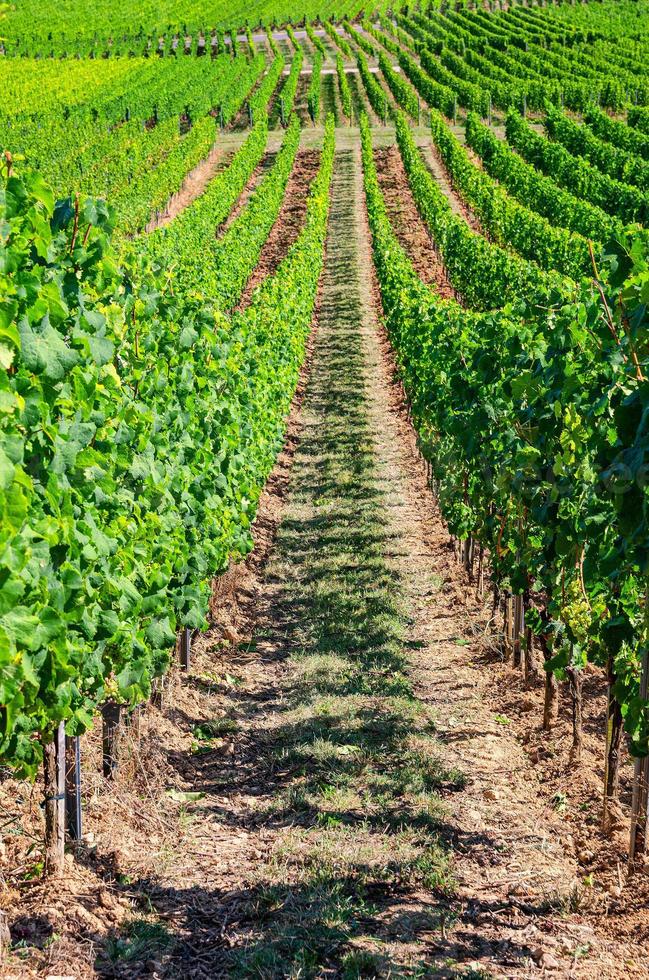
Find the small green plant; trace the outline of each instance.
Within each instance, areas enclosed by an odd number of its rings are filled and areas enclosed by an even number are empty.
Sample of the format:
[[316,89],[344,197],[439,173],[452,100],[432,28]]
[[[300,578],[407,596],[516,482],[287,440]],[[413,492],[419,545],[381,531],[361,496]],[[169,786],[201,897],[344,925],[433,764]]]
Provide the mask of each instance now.
[[238,723],[233,719],[225,716],[203,722],[193,727],[192,732],[193,736],[198,740],[203,741],[221,737],[225,735],[235,733],[238,729]]
[[127,924],[123,935],[109,938],[104,948],[103,955],[97,965],[101,965],[101,959],[111,964],[130,964],[150,959],[157,954],[170,948],[173,944],[174,940],[164,924],[141,919],[137,919]]
[[342,969],[342,980],[362,980],[362,978],[374,978],[381,975],[380,971],[382,963],[382,959],[379,955],[368,950],[354,950],[343,957],[341,965]]
[[562,813],[566,811],[567,807],[567,795],[562,792],[556,792],[552,797],[550,802],[553,807],[557,812]]
[[23,880],[28,881],[41,877],[44,869],[44,862],[42,859],[37,861],[25,870],[22,876]]

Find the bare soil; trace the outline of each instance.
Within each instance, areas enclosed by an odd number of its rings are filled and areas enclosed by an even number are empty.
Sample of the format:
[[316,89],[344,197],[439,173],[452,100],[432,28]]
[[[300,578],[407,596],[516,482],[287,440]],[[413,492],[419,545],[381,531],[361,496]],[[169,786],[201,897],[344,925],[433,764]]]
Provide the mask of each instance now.
[[392,145],[386,148],[376,148],[374,154],[379,184],[381,188],[392,225],[400,243],[407,253],[422,280],[435,286],[439,293],[447,298],[456,298],[456,294],[448,279],[447,273],[441,256],[435,248],[432,240],[415,204],[397,146]]
[[231,156],[224,152],[218,140],[207,155],[185,178],[179,191],[170,198],[164,211],[159,213],[157,217],[153,217],[146,226],[145,231],[149,232],[169,224],[177,215],[202,194],[205,188],[217,171],[226,167]]
[[320,161],[320,152],[316,150],[298,150],[294,166],[286,188],[284,199],[277,218],[265,243],[255,270],[249,279],[237,308],[245,310],[255,289],[261,282],[275,271],[300,233],[305,221],[307,197],[311,183],[317,173]]
[[478,218],[453,187],[451,178],[436,148],[431,141],[421,147],[422,156],[432,175],[435,179],[449,202],[454,213],[463,218],[474,231],[480,234],[484,233]]

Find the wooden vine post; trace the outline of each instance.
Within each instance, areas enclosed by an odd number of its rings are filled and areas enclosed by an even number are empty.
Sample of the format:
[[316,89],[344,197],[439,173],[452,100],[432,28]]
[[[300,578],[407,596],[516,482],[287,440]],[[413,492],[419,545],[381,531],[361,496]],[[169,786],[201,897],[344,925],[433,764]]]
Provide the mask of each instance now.
[[121,733],[122,705],[113,701],[108,701],[102,707],[102,750],[103,776],[108,779],[113,779],[118,767]]
[[484,545],[481,541],[479,546],[478,561],[477,587],[476,589],[478,597],[482,597],[484,593]]
[[521,667],[521,640],[523,612],[522,607],[522,596],[516,595],[513,600],[513,618],[512,641],[512,653],[513,667]]
[[608,819],[608,804],[610,800],[617,798],[619,786],[620,756],[622,741],[623,724],[621,706],[614,693],[614,685],[616,681],[613,657],[610,653],[607,660],[607,680],[608,684],[607,697],[606,728],[606,741],[603,808],[602,820],[603,828],[607,829]]
[[629,864],[633,865],[637,855],[646,852],[648,831],[647,810],[649,775],[649,755],[635,760],[633,788],[631,822],[629,852]]
[[183,627],[181,631],[180,644],[180,661],[182,669],[187,671],[190,669],[191,655],[191,629],[188,627]]
[[513,657],[514,635],[514,602],[512,594],[507,592],[505,597],[504,620],[504,635],[505,655]]
[[569,681],[572,707],[573,742],[571,752],[571,762],[579,762],[581,758],[583,735],[582,696],[583,673],[579,665],[573,663],[573,647],[571,643],[571,664],[565,669]]
[[[647,820],[647,794],[649,782],[649,756],[635,758],[631,814],[630,842],[629,847],[629,863],[633,864],[637,854],[645,851],[647,844],[647,836],[649,828]],[[645,645],[643,652],[640,688],[640,696],[643,700],[647,699],[649,687],[649,646]]]
[[55,876],[63,873],[64,861],[65,829],[65,735],[64,724],[60,723],[56,728],[52,739],[43,745],[45,830],[45,848],[44,867],[46,875]]
[[80,840],[82,836],[81,780],[80,745],[80,736],[65,736],[65,791],[66,821],[68,834],[71,840]]
[[524,678],[527,683],[538,671],[535,655],[534,644],[534,635],[532,627],[526,624],[526,616],[531,606],[529,589],[526,589],[523,595],[523,618],[522,627],[524,634]]
[[469,578],[471,577],[473,556],[473,539],[469,534],[463,543],[463,562],[465,570]]
[[544,704],[543,731],[550,731],[553,724],[556,720],[558,715],[558,698],[559,696],[557,680],[552,669],[546,669],[545,676],[545,689]]
[[[553,670],[545,667],[545,686],[544,699],[543,730],[549,732],[558,715],[559,699],[559,693],[557,680]],[[539,639],[544,665],[550,658],[550,651],[546,633],[542,629]],[[544,628],[546,626],[549,618],[546,611],[541,611],[541,617]]]

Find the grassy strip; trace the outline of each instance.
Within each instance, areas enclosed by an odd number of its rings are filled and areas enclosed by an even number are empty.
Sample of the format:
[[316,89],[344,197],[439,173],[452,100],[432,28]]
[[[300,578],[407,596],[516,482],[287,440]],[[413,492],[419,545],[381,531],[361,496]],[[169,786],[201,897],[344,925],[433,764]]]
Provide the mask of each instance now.
[[280,832],[253,885],[244,923],[247,947],[232,956],[231,976],[344,977],[403,975],[405,953],[385,944],[385,914],[396,921],[404,894],[423,890],[439,896],[425,911],[426,929],[438,927],[446,912],[452,884],[447,854],[437,835],[442,812],[439,786],[462,785],[460,773],[446,771],[440,761],[430,711],[414,697],[408,673],[408,614],[399,577],[387,558],[394,546],[385,496],[385,480],[374,439],[368,398],[374,379],[368,375],[358,250],[362,245],[350,231],[357,208],[352,152],[337,156],[318,334],[310,385],[303,408],[303,434],[293,462],[292,485],[269,577],[283,584],[273,600],[272,621],[263,640],[286,648],[287,706],[268,736],[269,771],[282,771],[264,813],[271,826],[290,821],[290,827]]

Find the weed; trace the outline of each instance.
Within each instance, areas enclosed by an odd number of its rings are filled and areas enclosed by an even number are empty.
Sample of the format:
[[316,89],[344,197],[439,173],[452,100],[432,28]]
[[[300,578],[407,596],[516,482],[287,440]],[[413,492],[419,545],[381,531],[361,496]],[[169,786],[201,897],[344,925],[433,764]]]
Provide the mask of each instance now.
[[193,737],[201,741],[220,737],[238,731],[238,723],[233,719],[224,716],[214,719],[205,721],[193,727],[192,731]]
[[111,964],[124,963],[131,964],[150,959],[157,954],[169,949],[174,941],[173,937],[162,923],[139,919],[130,922],[126,927],[123,935],[109,938],[106,943],[101,958]]

